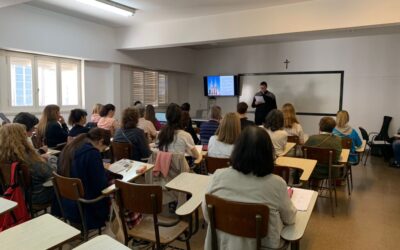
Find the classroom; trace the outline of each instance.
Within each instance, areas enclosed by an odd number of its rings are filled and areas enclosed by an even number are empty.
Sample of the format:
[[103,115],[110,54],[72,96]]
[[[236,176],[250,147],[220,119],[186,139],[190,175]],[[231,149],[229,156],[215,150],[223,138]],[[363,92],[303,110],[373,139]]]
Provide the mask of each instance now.
[[[90,121],[93,107],[97,104],[113,104],[114,120],[127,124],[124,114],[140,112],[125,109],[137,107],[135,101],[153,105],[158,118],[167,116],[171,104],[190,103],[189,119],[193,120],[196,132],[204,121],[208,121],[213,112],[213,107],[218,106],[223,117],[236,112],[238,103],[245,102],[249,105],[247,116],[252,122],[255,117],[252,101],[262,81],[268,82],[268,90],[276,95],[277,110],[287,102],[294,103],[298,120],[307,136],[319,134],[321,118],[327,116],[336,119],[336,111],[346,110],[350,116],[349,124],[363,141],[359,126],[368,132],[381,132],[385,117],[391,117],[384,132],[389,136],[382,141],[390,152],[389,157],[381,150],[372,150],[368,140],[363,143],[365,148],[358,156],[360,162],[352,167],[351,193],[345,180],[337,187],[337,205],[332,216],[330,200],[318,198],[309,212],[303,234],[291,245],[291,249],[396,249],[399,244],[400,197],[396,194],[400,187],[400,170],[393,154],[391,145],[400,131],[400,104],[397,100],[400,92],[400,0],[390,0],[179,0],[172,1],[152,0],[0,0],[0,112],[12,121],[19,112],[28,112],[38,117],[40,130],[42,111],[48,105],[55,104],[59,106],[58,112],[67,120],[72,109],[84,109],[87,113],[87,121]],[[226,96],[215,96],[215,85],[206,93],[204,81],[207,76],[234,76],[237,93]],[[198,230],[190,239],[191,249],[210,249],[205,244],[208,224],[204,223],[202,210],[200,205],[200,223]],[[71,239],[42,246],[59,247],[63,242],[63,249],[71,249],[82,244],[70,227]],[[95,2],[133,12],[132,16],[122,16],[85,3]],[[115,238],[108,223],[102,234]],[[302,86],[302,78],[316,80],[311,84]],[[205,163],[204,147],[196,153]],[[150,165],[139,175],[151,176]],[[149,132],[145,131],[146,138],[159,142]],[[179,249],[187,249],[183,242],[174,243]],[[194,157],[188,162],[191,167],[199,159]],[[274,79],[290,83],[278,86]],[[137,177],[134,175],[121,179],[129,181]],[[205,179],[198,178],[199,188]],[[169,179],[171,188],[177,182]],[[114,167],[124,167],[129,161]],[[186,209],[184,204],[177,212]],[[129,244],[130,249],[139,249]],[[44,235],[40,241],[47,241]]]

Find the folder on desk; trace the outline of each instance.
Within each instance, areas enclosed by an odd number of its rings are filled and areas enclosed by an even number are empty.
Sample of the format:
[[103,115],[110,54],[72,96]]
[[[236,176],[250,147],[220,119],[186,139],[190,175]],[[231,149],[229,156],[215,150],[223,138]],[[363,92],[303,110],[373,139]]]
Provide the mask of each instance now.
[[294,205],[298,211],[307,211],[308,208],[313,194],[313,191],[311,190],[302,189],[298,188],[293,188],[293,193],[291,199]]

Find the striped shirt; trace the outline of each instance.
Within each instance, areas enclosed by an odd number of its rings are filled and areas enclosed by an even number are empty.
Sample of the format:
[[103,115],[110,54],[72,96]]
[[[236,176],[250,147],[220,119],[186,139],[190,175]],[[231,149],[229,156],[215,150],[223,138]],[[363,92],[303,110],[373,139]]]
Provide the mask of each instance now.
[[210,137],[214,135],[219,125],[219,122],[215,120],[210,120],[207,122],[205,122],[200,125],[200,136],[201,144],[203,145],[207,145],[209,141]]

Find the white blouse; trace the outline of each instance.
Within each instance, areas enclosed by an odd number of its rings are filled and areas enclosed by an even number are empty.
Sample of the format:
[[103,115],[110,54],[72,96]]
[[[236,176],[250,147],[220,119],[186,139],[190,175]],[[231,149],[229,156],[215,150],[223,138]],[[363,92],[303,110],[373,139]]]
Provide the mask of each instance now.
[[208,153],[207,151],[208,156],[219,158],[230,158],[230,156],[233,150],[234,145],[232,144],[227,144],[222,142],[217,139],[217,135],[213,135],[215,136],[210,137],[208,145]]

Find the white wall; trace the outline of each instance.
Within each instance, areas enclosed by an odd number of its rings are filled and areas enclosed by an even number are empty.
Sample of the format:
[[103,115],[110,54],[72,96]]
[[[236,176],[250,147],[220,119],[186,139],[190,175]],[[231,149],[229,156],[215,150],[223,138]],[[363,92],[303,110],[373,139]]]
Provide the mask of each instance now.
[[254,38],[262,36],[280,35],[284,34],[343,29],[375,26],[392,25],[400,22],[398,11],[400,7],[400,0],[323,0],[317,1],[304,1],[297,3],[280,5],[267,8],[257,8],[215,15],[195,16],[195,17],[170,20],[161,22],[148,22],[130,27],[121,27],[118,32],[118,48],[133,48],[137,49],[146,48],[167,47],[182,46],[204,42],[214,42],[242,38]]
[[[207,101],[203,95],[198,95],[203,91],[202,76],[211,74],[272,72],[344,70],[344,80],[343,109],[348,110],[351,117],[350,124],[354,127],[363,126],[369,131],[379,131],[384,115],[394,116],[390,129],[392,133],[396,131],[400,125],[399,113],[400,104],[397,100],[400,92],[400,34],[360,37],[293,42],[204,50],[199,50],[196,62],[197,64],[196,75],[190,83],[189,98],[193,104],[193,109],[202,108]],[[319,117],[300,117],[302,123],[304,123],[306,132],[314,134],[317,130]],[[221,103],[224,112],[235,111],[236,98],[218,98],[217,103]],[[285,70],[283,62],[286,58],[290,60],[289,69]]]

